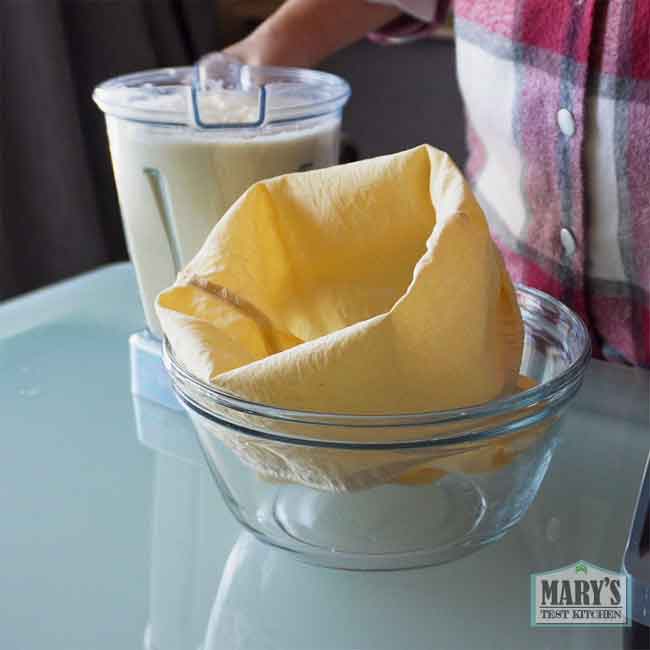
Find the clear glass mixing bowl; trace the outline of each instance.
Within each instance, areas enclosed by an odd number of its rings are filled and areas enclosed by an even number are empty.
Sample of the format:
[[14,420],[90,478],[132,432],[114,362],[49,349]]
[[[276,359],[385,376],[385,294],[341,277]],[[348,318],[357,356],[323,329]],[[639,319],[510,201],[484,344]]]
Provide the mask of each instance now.
[[517,294],[526,331],[521,373],[535,382],[532,388],[487,404],[441,412],[356,416],[288,410],[250,402],[218,390],[193,376],[179,364],[166,341],[164,358],[177,395],[191,417],[210,468],[228,506],[238,520],[264,542],[296,554],[302,560],[323,566],[350,569],[393,569],[431,565],[456,559],[502,537],[526,512],[537,493],[557,445],[560,419],[581,385],[591,351],[589,335],[582,321],[566,306],[540,291],[518,286]]

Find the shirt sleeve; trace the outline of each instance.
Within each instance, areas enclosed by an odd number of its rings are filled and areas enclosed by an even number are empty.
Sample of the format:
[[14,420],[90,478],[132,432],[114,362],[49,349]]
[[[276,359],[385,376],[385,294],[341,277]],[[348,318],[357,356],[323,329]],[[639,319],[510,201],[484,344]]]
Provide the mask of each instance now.
[[440,24],[444,22],[452,0],[365,0],[371,4],[379,4],[396,7],[402,11],[403,15],[392,21],[379,30],[368,35],[368,39],[381,44],[397,44],[409,42],[430,36]]

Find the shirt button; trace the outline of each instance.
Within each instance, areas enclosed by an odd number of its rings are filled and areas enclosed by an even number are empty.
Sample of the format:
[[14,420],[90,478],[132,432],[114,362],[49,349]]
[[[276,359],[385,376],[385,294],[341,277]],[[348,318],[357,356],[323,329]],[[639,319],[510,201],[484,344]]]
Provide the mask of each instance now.
[[567,255],[571,256],[575,253],[577,246],[575,238],[573,234],[570,229],[566,228],[562,228],[560,232],[560,238],[562,246],[564,250]]
[[568,109],[562,107],[557,113],[557,122],[560,129],[563,134],[570,137],[574,135],[576,129],[574,117]]

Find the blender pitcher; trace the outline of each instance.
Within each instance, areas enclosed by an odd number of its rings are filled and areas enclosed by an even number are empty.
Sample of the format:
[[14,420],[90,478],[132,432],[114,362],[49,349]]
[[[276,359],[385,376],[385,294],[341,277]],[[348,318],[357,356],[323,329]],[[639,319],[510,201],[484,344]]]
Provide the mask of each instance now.
[[231,205],[253,182],[286,173],[333,165],[338,161],[341,114],[351,92],[347,83],[333,74],[301,69],[248,66],[221,55],[212,55],[194,67],[161,69],[126,75],[109,80],[96,87],[93,97],[105,115],[116,184],[129,253],[135,267],[140,294],[149,330],[160,339],[161,331],[153,305],[159,292],[174,282],[177,272],[194,256],[212,228]]

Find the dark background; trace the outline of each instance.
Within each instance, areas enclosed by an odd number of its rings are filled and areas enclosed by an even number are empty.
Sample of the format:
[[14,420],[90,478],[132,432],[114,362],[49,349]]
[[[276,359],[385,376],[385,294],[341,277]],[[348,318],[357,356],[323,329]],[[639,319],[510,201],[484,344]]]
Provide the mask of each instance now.
[[[0,301],[127,256],[113,180],[102,114],[91,100],[93,86],[112,76],[149,68],[189,64],[203,54],[227,45],[255,26],[259,19],[253,14],[267,12],[272,1],[230,3],[213,0],[0,0],[0,68],[2,72],[0,91]],[[347,78],[354,92],[345,114],[344,130],[362,158],[389,153],[427,142],[449,152],[460,165],[465,157],[462,105],[455,80],[453,43],[448,40],[431,40],[387,48],[363,41],[326,61],[321,67]]]

